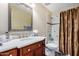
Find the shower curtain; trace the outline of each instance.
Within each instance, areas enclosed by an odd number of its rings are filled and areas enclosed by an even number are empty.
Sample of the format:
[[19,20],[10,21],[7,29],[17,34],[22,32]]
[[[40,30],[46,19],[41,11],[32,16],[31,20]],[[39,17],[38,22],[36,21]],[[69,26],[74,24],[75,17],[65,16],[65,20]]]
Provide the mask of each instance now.
[[63,53],[64,54],[68,54],[72,56],[78,56],[79,54],[79,33],[78,35],[79,29],[79,8],[74,8],[66,11],[62,11],[60,14],[60,27],[59,36],[60,34],[59,39],[59,51]]

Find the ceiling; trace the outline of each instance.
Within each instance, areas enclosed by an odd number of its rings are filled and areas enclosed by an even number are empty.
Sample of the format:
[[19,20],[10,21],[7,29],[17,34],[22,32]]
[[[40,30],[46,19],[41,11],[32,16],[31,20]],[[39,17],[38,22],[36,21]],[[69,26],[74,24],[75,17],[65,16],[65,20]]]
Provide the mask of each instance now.
[[66,10],[77,7],[79,6],[79,3],[52,3],[48,4],[42,4],[51,11],[53,15],[57,15],[62,11]]

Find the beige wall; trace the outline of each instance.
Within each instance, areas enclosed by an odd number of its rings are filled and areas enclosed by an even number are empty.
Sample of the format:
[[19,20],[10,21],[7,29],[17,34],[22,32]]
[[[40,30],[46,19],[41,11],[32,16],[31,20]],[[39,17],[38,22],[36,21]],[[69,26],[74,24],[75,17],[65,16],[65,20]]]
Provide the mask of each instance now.
[[51,15],[50,11],[47,10],[44,6],[40,4],[36,4],[36,6],[33,10],[33,29],[37,29],[39,34],[40,35],[47,36],[48,30],[50,31],[50,26],[46,24],[48,23],[46,22],[51,22]]
[[8,4],[6,3],[0,3],[0,34],[8,31]]

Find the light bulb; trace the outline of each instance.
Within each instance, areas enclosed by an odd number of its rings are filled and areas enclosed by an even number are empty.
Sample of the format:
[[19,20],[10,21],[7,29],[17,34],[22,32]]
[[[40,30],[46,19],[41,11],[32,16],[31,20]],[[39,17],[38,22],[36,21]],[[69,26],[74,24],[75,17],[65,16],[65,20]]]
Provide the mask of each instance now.
[[33,3],[28,3],[27,5],[31,7],[31,8],[35,8],[36,5]]

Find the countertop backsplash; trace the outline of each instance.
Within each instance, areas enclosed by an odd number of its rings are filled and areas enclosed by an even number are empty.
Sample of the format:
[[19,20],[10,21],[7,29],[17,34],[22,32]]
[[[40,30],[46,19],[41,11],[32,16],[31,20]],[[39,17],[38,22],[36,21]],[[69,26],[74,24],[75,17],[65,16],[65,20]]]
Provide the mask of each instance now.
[[31,32],[27,32],[23,31],[25,32],[10,32],[9,34],[9,38],[12,39],[17,39],[27,37],[32,35],[33,34],[32,30]]
[[15,39],[23,38],[26,37],[34,35],[33,34],[32,30],[31,32],[27,32],[23,31],[25,32],[10,32],[8,33],[9,37],[8,40],[5,32],[5,34],[1,34],[0,37],[0,43],[2,43]]

